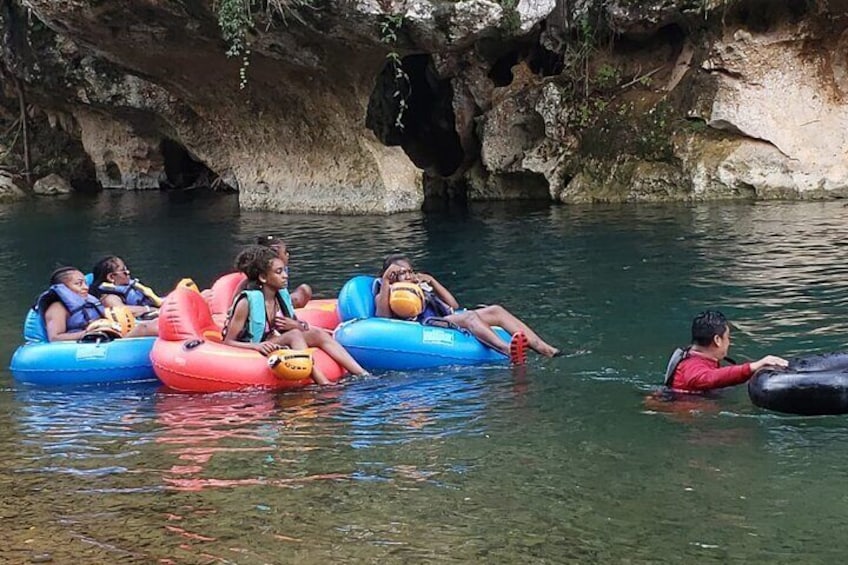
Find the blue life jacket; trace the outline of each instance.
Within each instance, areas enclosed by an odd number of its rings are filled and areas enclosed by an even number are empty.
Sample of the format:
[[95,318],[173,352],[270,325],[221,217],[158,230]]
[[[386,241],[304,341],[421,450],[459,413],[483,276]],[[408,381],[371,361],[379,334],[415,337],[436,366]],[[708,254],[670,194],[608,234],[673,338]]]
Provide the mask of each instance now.
[[[450,315],[454,313],[454,309],[438,297],[428,284],[423,283],[419,285],[423,292],[425,298],[424,303],[424,308],[421,314],[414,320],[422,323],[431,318],[439,318]],[[378,278],[374,282],[374,296],[378,294],[381,288],[382,280]]]
[[66,326],[66,332],[78,331],[85,329],[91,321],[101,318],[104,314],[104,308],[98,299],[90,294],[85,298],[74,292],[63,284],[59,283],[52,286],[38,297],[34,306],[28,313],[24,325],[24,336],[27,341],[48,341],[44,319],[44,314],[49,306],[59,300],[68,311]]
[[[244,329],[236,339],[252,343],[261,343],[264,339],[267,320],[263,293],[259,290],[243,290],[236,296],[231,309],[231,316],[238,301],[245,297],[248,301],[248,317]],[[287,289],[281,289],[276,297],[284,316],[296,319],[295,311],[290,294]]]
[[425,300],[424,310],[417,320],[422,322],[433,317],[443,317],[454,313],[454,309],[442,300],[441,300],[427,283],[421,283],[420,285],[424,293]]
[[107,282],[101,283],[96,290],[98,294],[111,294],[119,296],[125,304],[132,306],[143,306],[158,307],[161,305],[162,299],[158,296],[148,287],[140,283],[138,279],[133,279],[126,285],[117,285]]

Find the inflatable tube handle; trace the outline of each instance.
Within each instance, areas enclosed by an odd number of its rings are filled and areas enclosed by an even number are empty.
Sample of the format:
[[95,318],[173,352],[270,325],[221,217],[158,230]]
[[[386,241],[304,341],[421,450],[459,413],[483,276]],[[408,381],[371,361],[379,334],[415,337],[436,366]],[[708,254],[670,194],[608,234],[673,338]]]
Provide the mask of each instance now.
[[471,332],[465,329],[460,327],[456,324],[443,318],[437,317],[432,317],[425,319],[422,323],[422,325],[427,326],[437,327],[459,331],[466,335],[471,335]]
[[103,343],[107,343],[112,341],[118,337],[113,333],[105,331],[97,330],[96,331],[88,332],[77,340],[77,343],[92,343],[96,344]]

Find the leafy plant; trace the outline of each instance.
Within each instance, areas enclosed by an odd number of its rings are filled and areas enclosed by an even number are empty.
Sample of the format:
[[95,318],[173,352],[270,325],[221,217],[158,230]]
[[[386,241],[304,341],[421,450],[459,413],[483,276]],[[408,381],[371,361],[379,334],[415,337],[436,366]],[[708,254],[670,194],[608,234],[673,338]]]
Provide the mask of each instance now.
[[513,33],[519,30],[520,26],[520,16],[517,10],[518,0],[500,0],[500,4],[503,9],[503,17],[504,27],[507,32]]
[[261,17],[267,22],[266,30],[271,25],[276,17],[287,23],[289,16],[303,22],[297,11],[301,7],[312,7],[311,0],[217,0],[214,7],[222,37],[226,42],[228,46],[226,53],[227,57],[242,57],[239,72],[240,81],[239,86],[243,90],[247,85],[247,72],[250,62],[250,45],[249,34]]
[[397,100],[398,108],[394,124],[400,131],[404,129],[403,119],[408,108],[408,100],[411,93],[411,85],[410,78],[404,69],[401,56],[394,48],[398,41],[398,35],[404,23],[404,14],[385,13],[379,24],[380,36],[380,41],[385,44],[391,46],[391,50],[387,53],[386,58],[392,70],[395,86],[392,96]]
[[595,79],[598,87],[604,90],[607,90],[613,88],[621,82],[621,73],[618,68],[608,64],[603,64],[597,69]]

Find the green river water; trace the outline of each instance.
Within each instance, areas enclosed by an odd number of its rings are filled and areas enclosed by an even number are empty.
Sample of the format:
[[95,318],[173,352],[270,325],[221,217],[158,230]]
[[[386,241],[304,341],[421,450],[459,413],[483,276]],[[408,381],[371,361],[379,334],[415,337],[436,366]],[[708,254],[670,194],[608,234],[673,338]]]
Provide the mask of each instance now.
[[[474,205],[468,210],[353,218],[239,212],[234,196],[175,201],[163,193],[104,195],[31,201],[0,207],[0,330],[4,368],[0,381],[0,515],[4,532],[0,562],[107,563],[726,563],[842,563],[848,546],[839,533],[848,513],[848,420],[844,417],[792,417],[752,407],[744,385],[711,397],[672,403],[652,400],[671,349],[688,341],[691,316],[708,307],[720,307],[737,325],[731,355],[741,359],[840,350],[848,339],[848,211],[841,202],[566,207],[509,203]],[[310,282],[319,296],[332,297],[350,275],[376,272],[385,253],[405,250],[421,269],[436,274],[464,304],[502,303],[568,354],[550,361],[533,355],[524,370],[500,366],[375,375],[323,391],[190,395],[162,392],[154,385],[106,389],[42,390],[17,385],[5,367],[20,339],[23,316],[57,262],[89,267],[107,251],[123,255],[134,275],[163,292],[185,275],[206,287],[229,266],[239,247],[261,233],[281,234],[290,242],[292,283]]]

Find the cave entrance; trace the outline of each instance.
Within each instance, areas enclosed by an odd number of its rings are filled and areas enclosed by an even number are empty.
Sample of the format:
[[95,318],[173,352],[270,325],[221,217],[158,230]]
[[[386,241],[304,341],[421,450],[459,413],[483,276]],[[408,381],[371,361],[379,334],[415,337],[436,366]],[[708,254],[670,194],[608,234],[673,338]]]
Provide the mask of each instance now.
[[558,76],[563,70],[564,64],[562,55],[544,47],[536,41],[528,43],[520,43],[511,50],[497,57],[490,69],[488,76],[498,88],[510,85],[513,80],[512,68],[523,60],[532,72],[541,77]]
[[[370,98],[365,124],[386,146],[401,146],[415,165],[429,174],[445,178],[454,174],[464,162],[465,155],[455,128],[453,105],[453,93],[449,79],[440,79],[437,75],[430,55],[410,55],[401,59],[400,65],[408,80],[397,78],[395,62],[388,61],[378,77]],[[402,127],[397,124],[397,117],[400,113],[402,99],[407,103],[401,117]]]
[[164,138],[160,144],[160,150],[163,157],[165,177],[160,183],[160,188],[164,190],[186,190],[201,189],[234,190],[230,186],[223,182],[220,177],[200,161],[195,158],[183,145],[169,138]]

